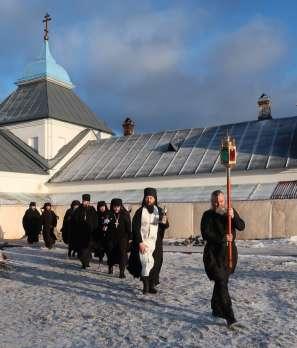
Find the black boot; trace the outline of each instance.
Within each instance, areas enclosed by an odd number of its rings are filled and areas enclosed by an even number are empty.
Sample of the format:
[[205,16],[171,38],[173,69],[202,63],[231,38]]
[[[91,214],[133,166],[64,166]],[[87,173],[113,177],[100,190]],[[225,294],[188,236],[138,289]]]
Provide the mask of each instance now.
[[149,293],[154,294],[158,293],[157,292],[156,288],[155,290],[155,285],[153,281],[149,280]]
[[149,278],[147,277],[143,277],[143,294],[145,294],[149,293]]
[[120,267],[120,273],[119,278],[123,279],[126,278],[124,271],[125,273],[125,267]]
[[108,274],[113,274],[113,266],[109,266]]
[[233,317],[229,318],[226,319],[227,323],[227,326],[230,327],[237,322],[235,318]]

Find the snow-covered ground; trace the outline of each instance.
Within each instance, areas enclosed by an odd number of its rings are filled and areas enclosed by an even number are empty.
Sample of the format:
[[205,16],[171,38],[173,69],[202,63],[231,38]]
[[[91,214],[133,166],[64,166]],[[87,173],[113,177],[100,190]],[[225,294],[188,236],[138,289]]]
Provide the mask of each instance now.
[[[127,279],[122,280],[106,274],[106,266],[99,272],[97,263],[93,262],[90,270],[82,271],[77,260],[69,260],[66,256],[66,249],[61,245],[53,250],[26,247],[8,248],[4,251],[9,257],[10,270],[0,270],[0,348],[43,347],[188,347],[297,347],[297,258],[293,256],[275,256],[263,255],[259,252],[254,255],[240,255],[237,271],[230,281],[230,290],[236,315],[244,326],[233,331],[227,328],[223,320],[213,318],[210,313],[210,301],[212,286],[204,273],[201,252],[190,254],[166,252],[158,295],[143,296],[141,292],[141,283],[127,274]],[[262,246],[255,247],[256,242],[240,242],[242,249],[262,250]],[[288,241],[278,243],[280,249],[284,250],[292,244]]]

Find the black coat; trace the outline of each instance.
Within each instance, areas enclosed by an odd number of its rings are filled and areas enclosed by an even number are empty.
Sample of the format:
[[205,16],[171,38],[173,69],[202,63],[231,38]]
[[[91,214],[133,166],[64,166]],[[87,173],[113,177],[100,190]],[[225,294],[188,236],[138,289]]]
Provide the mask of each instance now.
[[97,213],[94,207],[92,206],[85,207],[81,204],[73,213],[71,219],[71,243],[74,249],[81,250],[86,248],[90,248],[93,241],[93,236],[95,231],[98,227],[98,222]]
[[57,225],[57,217],[55,213],[53,211],[49,210],[44,210],[42,214],[42,222],[43,230],[42,228],[43,237],[46,247],[51,247],[55,242],[57,238],[56,237],[54,233],[54,229]]
[[104,254],[106,250],[107,234],[108,223],[106,222],[109,215],[108,211],[103,212],[97,211],[98,223],[98,227],[94,232],[94,234],[93,239],[95,244],[94,246],[96,251]]
[[69,244],[71,229],[71,220],[72,214],[74,210],[71,208],[69,208],[65,213],[61,230],[62,234],[62,238],[64,243],[67,244]]
[[23,217],[22,221],[23,227],[28,238],[28,240],[32,240],[31,239],[35,240],[36,238],[40,233],[42,229],[42,224],[41,215],[37,209],[34,209],[30,208],[28,209],[27,209]]
[[214,210],[210,209],[205,211],[201,220],[201,232],[203,239],[207,242],[204,250],[203,259],[206,273],[210,280],[226,280],[229,274],[234,272],[237,264],[238,254],[235,242],[236,236],[236,230],[242,231],[245,227],[245,223],[240,217],[236,210],[234,208],[234,217],[232,220],[232,232],[233,236],[232,249],[232,256],[233,266],[230,271],[227,266],[228,260],[228,248],[226,239],[227,225],[227,214],[221,215],[217,213]]
[[[132,240],[131,253],[129,259],[128,270],[134,277],[139,278],[141,277],[141,273],[142,267],[140,260],[139,251],[139,245],[142,241],[141,230],[141,225],[142,211],[143,207],[140,207],[135,213],[132,222]],[[155,249],[153,253],[154,262],[154,266],[150,272],[150,276],[155,284],[156,286],[159,282],[159,274],[162,266],[163,260],[163,242],[165,231],[169,226],[168,222],[165,224],[159,223],[156,244]],[[161,221],[163,212],[161,208],[158,207],[160,219]]]
[[34,210],[30,208],[28,209],[27,209],[23,217],[22,223],[27,236],[30,233],[40,233],[42,228],[41,219],[41,215],[37,209]]
[[[113,212],[109,212],[108,215],[109,222],[106,234],[106,240],[107,248],[108,262],[109,266],[113,266],[114,264],[118,264],[123,265],[127,263],[127,254],[129,246],[129,240],[132,240],[131,223],[130,215],[127,211],[123,210],[118,214],[114,214]],[[116,219],[118,219],[118,225],[116,228]]]
[[109,216],[109,212],[107,211],[103,212],[97,212],[98,222],[98,227],[94,233],[94,240],[96,243],[100,243],[104,241],[106,237],[108,224],[107,225],[106,220]]

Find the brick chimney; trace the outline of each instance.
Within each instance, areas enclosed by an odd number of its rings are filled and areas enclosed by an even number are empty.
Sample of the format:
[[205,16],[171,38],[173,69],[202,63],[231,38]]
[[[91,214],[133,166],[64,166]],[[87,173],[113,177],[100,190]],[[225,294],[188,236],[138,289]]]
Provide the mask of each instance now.
[[259,109],[258,120],[261,120],[272,119],[271,110],[271,100],[266,94],[262,94],[258,100],[257,105],[258,103]]
[[134,134],[134,123],[130,118],[126,118],[122,125],[123,127],[123,132],[124,136],[129,136]]

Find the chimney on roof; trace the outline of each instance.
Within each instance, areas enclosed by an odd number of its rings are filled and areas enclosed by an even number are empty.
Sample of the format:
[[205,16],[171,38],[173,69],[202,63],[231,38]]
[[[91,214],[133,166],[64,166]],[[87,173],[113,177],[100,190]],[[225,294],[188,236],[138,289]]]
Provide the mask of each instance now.
[[133,121],[128,117],[129,118],[126,118],[122,125],[123,127],[123,132],[124,136],[129,136],[134,134],[134,125],[135,125]]
[[261,120],[272,119],[271,110],[271,100],[266,94],[262,94],[258,100],[257,105],[258,103],[259,109],[258,120]]

